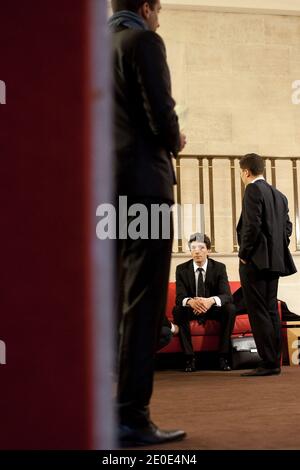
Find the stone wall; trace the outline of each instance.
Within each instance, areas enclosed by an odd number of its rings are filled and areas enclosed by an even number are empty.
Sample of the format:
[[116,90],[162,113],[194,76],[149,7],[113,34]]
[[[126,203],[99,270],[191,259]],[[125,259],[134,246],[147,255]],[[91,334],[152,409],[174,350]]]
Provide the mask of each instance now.
[[173,84],[173,93],[179,106],[179,111],[182,116],[182,125],[188,136],[188,144],[184,153],[233,154],[242,154],[252,150],[264,155],[300,155],[300,107],[292,104],[292,82],[300,78],[300,17],[291,17],[285,16],[176,10],[164,7],[161,13],[159,34],[164,38],[167,46],[168,59],[172,74]]

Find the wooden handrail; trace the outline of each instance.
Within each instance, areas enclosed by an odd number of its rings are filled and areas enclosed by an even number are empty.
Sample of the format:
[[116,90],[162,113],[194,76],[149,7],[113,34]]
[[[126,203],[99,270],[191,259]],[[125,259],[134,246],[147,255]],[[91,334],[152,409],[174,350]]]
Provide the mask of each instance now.
[[[181,160],[196,160],[198,164],[198,180],[199,202],[204,208],[204,160],[206,159],[208,163],[208,189],[209,209],[210,235],[212,246],[212,252],[216,252],[215,225],[214,181],[214,166],[213,164],[215,160],[228,160],[231,189],[231,207],[232,229],[232,250],[235,254],[238,250],[236,230],[237,216],[236,173],[236,163],[243,155],[201,155],[178,155],[176,163],[177,187],[177,202],[181,207],[182,201],[182,193],[181,189],[182,173]],[[297,162],[300,162],[300,157],[290,156],[285,157],[279,156],[262,156],[265,161],[269,160],[271,165],[271,184],[276,187],[277,180],[276,177],[276,161],[290,161],[292,164],[293,186],[293,199],[290,203],[294,208],[294,233],[296,244],[296,251],[300,251],[300,221],[298,191],[298,179]],[[183,242],[182,238],[183,228],[183,221],[181,218],[181,211],[178,211],[178,218],[177,223],[179,236],[178,243],[178,252],[183,253]],[[244,185],[241,180],[241,198],[243,198],[244,192]],[[266,174],[266,164],[265,166],[264,174]]]

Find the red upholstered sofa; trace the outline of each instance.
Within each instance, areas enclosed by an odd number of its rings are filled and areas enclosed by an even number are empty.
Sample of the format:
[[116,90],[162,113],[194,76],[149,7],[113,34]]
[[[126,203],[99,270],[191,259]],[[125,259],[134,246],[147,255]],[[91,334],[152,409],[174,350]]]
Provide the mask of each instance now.
[[[195,352],[204,351],[217,351],[219,344],[219,331],[220,327],[219,322],[213,320],[209,320],[203,325],[199,325],[197,321],[191,321],[191,330],[193,347]],[[233,336],[237,336],[251,331],[248,316],[247,314],[237,315],[233,332]],[[170,282],[169,286],[166,313],[167,317],[173,322],[173,318],[172,311],[175,304],[176,288],[176,282]],[[174,336],[168,345],[159,351],[161,353],[166,353],[181,352],[182,350],[178,336]],[[240,286],[240,282],[230,282],[231,293],[234,293]],[[280,301],[279,303],[279,310],[280,308]],[[281,317],[281,311],[279,311],[280,315]]]

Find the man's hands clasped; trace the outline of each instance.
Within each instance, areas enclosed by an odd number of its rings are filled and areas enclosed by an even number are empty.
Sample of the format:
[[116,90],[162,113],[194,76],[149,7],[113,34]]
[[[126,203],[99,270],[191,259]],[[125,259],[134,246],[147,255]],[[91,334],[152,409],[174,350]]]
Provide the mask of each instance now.
[[215,303],[213,297],[207,298],[200,297],[196,297],[188,300],[187,305],[191,307],[192,308],[195,315],[200,315],[206,313]]

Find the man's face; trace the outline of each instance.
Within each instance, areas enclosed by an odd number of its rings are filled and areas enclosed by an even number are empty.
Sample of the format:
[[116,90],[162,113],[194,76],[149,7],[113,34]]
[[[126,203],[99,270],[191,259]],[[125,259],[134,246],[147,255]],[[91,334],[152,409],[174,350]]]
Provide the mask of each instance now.
[[246,169],[240,169],[240,175],[243,182],[246,187],[248,180],[248,178],[247,180],[248,176],[248,170]]
[[208,253],[209,255],[210,250],[208,250],[206,244],[203,242],[195,241],[193,242],[192,242],[190,247],[191,253],[192,258],[197,265],[200,266],[204,265],[207,259]]
[[147,23],[150,30],[155,32],[158,29],[159,25],[159,21],[158,16],[160,12],[161,8],[161,4],[160,0],[157,0],[154,6],[153,11],[150,7],[149,10],[149,14],[147,19],[146,20]]

